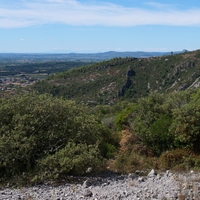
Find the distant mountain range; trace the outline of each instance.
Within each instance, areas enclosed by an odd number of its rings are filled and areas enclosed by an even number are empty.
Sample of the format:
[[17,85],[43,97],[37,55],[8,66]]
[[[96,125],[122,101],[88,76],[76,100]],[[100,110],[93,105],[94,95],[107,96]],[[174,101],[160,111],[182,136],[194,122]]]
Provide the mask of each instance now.
[[[4,60],[9,60],[11,59],[20,62],[24,62],[29,61],[27,62],[54,61],[78,61],[76,60],[85,61],[98,61],[107,60],[118,57],[124,58],[129,57],[143,58],[148,57],[158,56],[169,55],[179,53],[182,51],[172,52],[145,52],[141,51],[131,52],[126,52],[108,51],[110,52],[96,53],[64,53],[60,54],[50,53],[46,54],[40,53],[32,53],[34,54],[26,53],[0,53],[0,61]],[[187,50],[182,50],[185,51]]]
[[125,52],[109,51],[110,52],[96,53],[86,53],[88,54],[73,53],[65,54],[71,58],[84,59],[104,60],[107,60],[118,57],[124,58],[129,57],[137,57],[135,58],[149,57],[158,56],[169,55],[172,53],[170,52],[145,52],[141,51],[133,52]]

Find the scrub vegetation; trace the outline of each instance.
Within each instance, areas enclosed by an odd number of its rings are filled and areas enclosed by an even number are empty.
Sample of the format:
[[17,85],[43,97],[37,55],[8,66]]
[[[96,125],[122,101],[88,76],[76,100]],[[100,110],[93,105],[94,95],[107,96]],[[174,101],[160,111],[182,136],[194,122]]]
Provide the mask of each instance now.
[[[144,169],[152,169],[165,170],[170,169],[179,171],[192,169],[200,170],[200,89],[196,87],[187,87],[181,90],[168,85],[163,86],[159,91],[151,90],[147,91],[142,90],[143,86],[135,93],[130,87],[126,88],[124,93],[112,99],[102,94],[102,101],[97,100],[100,96],[94,94],[101,86],[102,80],[109,81],[113,76],[107,76],[99,69],[103,66],[110,66],[110,74],[115,73],[124,66],[125,78],[130,77],[133,83],[138,73],[143,73],[143,81],[153,82],[154,77],[150,80],[148,71],[132,67],[127,67],[127,63],[136,67],[140,61],[142,67],[146,61],[133,58],[118,58],[100,63],[71,70],[54,75],[13,95],[3,96],[0,99],[0,178],[1,185],[8,182],[15,184],[32,184],[41,183],[48,180],[58,180],[63,179],[70,175],[87,175],[87,168],[92,168],[91,174],[103,172],[109,169],[121,173],[129,173]],[[169,81],[173,79],[170,73],[165,71],[171,68],[175,59],[178,64],[173,67],[180,66],[180,61],[191,56],[196,59],[194,64],[184,64],[179,71],[180,78],[186,80],[189,86],[198,84],[197,77],[195,83],[191,75],[191,84],[188,77],[184,78],[184,68],[195,77],[198,73],[198,59],[199,51],[170,56],[166,62],[166,66],[162,68],[160,63],[164,64],[166,58],[149,58],[149,65],[155,66],[154,74],[157,74],[158,82]],[[101,78],[83,82],[83,77],[94,76],[91,72],[94,68]],[[92,93],[97,98],[94,103],[85,101]],[[55,90],[60,88],[56,94],[49,90],[50,84]],[[73,95],[68,98],[66,91]],[[120,81],[113,80],[120,85]],[[59,81],[62,85],[56,85]],[[83,96],[83,87],[85,91]]]

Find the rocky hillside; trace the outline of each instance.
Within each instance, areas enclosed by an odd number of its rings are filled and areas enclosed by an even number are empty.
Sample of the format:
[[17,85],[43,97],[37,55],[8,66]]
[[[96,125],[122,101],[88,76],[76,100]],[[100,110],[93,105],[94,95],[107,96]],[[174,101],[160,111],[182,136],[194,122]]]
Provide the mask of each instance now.
[[199,87],[200,83],[200,50],[188,52],[172,55],[146,58],[135,58],[131,57],[123,58],[115,58],[111,60],[101,62],[71,70],[55,75],[51,76],[47,79],[39,82],[32,86],[31,90],[35,90],[41,93],[50,93],[56,96],[63,96],[68,99],[72,99],[81,102],[92,104],[111,104],[120,99],[127,99],[132,98],[136,99],[140,97],[145,96],[152,92],[166,93],[167,92],[183,90],[193,87]]

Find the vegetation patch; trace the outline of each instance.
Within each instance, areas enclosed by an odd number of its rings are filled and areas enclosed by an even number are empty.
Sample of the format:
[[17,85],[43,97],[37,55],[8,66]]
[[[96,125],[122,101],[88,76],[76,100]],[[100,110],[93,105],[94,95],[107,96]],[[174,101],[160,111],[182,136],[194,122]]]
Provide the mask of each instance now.
[[[0,97],[0,183],[13,180],[21,180],[25,183],[38,183],[48,180],[55,180],[63,178],[69,175],[85,175],[88,168],[92,168],[93,173],[106,169],[106,165],[111,170],[122,173],[134,172],[138,170],[153,168],[163,170],[170,169],[179,170],[200,169],[200,89],[189,86],[197,84],[199,75],[199,51],[192,53],[188,52],[183,54],[144,59],[128,58],[118,58],[67,71],[59,74],[54,75],[23,90],[20,94]],[[131,85],[124,89],[128,79]],[[124,95],[118,95],[123,90]],[[189,85],[183,87],[183,83]]]

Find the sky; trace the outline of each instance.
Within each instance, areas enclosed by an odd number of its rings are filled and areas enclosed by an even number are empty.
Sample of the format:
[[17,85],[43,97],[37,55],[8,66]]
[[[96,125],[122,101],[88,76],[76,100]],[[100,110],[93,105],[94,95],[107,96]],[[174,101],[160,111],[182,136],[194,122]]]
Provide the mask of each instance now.
[[69,53],[73,52],[78,53],[92,53],[112,51],[132,51],[163,52],[180,51],[185,49],[190,51],[200,49],[200,0],[117,0],[18,0],[0,0],[0,53]]

